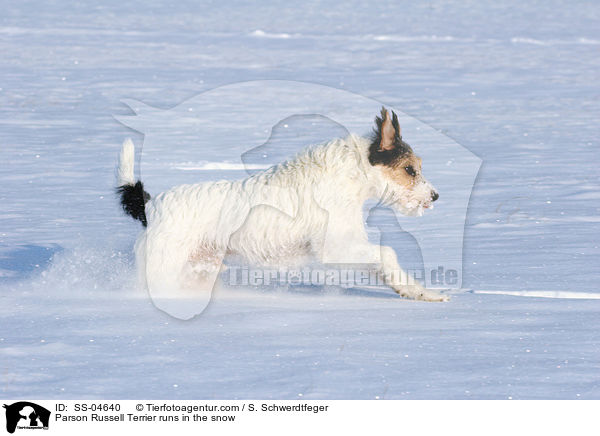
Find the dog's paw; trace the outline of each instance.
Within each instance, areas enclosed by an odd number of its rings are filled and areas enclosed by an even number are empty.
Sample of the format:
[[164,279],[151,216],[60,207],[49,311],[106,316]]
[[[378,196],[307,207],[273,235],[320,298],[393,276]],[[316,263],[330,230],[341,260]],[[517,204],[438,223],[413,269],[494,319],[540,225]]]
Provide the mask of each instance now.
[[449,296],[445,295],[433,290],[427,289],[418,284],[411,286],[405,286],[395,289],[394,289],[400,296],[411,299],[416,300],[432,302],[446,302],[450,300]]
[[425,290],[425,292],[421,293],[416,299],[424,301],[433,302],[446,302],[450,300],[450,296],[442,294],[438,292],[430,290]]

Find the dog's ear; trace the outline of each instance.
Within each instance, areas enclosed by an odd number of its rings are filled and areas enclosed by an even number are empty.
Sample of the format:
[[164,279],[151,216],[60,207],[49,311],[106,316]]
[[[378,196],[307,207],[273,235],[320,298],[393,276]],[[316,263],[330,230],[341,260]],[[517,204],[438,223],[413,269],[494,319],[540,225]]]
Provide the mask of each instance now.
[[[395,145],[396,128],[386,108],[382,106],[381,114],[381,118],[377,118],[376,120],[379,130],[380,136],[379,151],[386,151],[394,149]],[[394,119],[397,125],[397,118],[394,112]],[[399,131],[399,125],[398,128]]]
[[401,139],[402,135],[401,134],[401,129],[399,123],[398,118],[395,112],[393,110],[392,113],[392,124],[395,130],[395,134],[397,139]]
[[412,149],[409,145],[402,141],[401,134],[401,130],[397,116],[392,110],[392,117],[385,107],[381,108],[381,116],[376,116],[375,121],[376,126],[370,138],[371,142],[369,149],[369,162],[373,165],[381,164],[385,165],[389,165],[394,162],[397,158],[408,153],[412,153]]

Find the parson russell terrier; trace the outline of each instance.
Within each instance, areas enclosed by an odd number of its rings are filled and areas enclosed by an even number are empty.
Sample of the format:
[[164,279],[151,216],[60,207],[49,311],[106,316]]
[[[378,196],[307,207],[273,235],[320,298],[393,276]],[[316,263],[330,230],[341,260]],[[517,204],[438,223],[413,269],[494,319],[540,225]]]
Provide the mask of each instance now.
[[440,196],[422,174],[422,161],[402,138],[397,116],[383,108],[371,136],[366,139],[353,134],[304,151],[292,159],[239,181],[221,181],[176,186],[152,198],[144,190],[142,182],[134,179],[134,145],[129,139],[124,142],[120,155],[117,177],[121,203],[125,211],[144,225],[145,229],[136,242],[136,261],[141,280],[154,296],[169,298],[179,295],[190,297],[199,292],[211,292],[226,256],[235,256],[252,265],[287,266],[303,264],[311,259],[324,263],[372,265],[394,291],[406,298],[429,301],[447,301],[448,297],[412,281],[408,282],[392,248],[369,243],[363,220],[363,205],[367,199],[374,199],[407,215],[422,215]]

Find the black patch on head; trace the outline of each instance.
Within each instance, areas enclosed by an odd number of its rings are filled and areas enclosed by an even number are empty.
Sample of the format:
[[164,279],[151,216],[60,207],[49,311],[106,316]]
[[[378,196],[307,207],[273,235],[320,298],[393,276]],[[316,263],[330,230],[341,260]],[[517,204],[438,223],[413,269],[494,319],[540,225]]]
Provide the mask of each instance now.
[[141,221],[141,222],[145,228],[147,226],[147,222],[144,205],[152,197],[144,190],[142,182],[138,181],[135,185],[124,185],[117,188],[117,192],[121,197],[121,204],[124,211],[135,219]]
[[381,116],[377,116],[375,119],[376,126],[371,135],[371,144],[369,148],[369,154],[368,158],[371,165],[392,165],[396,160],[405,155],[412,152],[412,148],[407,143],[403,141],[400,135],[400,128],[397,115],[392,110],[392,124],[395,131],[393,144],[393,148],[389,150],[380,150],[380,145],[382,137],[382,133],[381,132],[386,109],[382,106]]

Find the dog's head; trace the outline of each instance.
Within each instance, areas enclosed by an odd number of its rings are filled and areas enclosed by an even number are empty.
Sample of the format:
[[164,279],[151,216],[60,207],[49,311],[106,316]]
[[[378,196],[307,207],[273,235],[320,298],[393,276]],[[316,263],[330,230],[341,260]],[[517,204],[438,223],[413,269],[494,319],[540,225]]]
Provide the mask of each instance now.
[[424,209],[433,207],[433,202],[439,198],[437,191],[425,178],[422,173],[422,159],[415,155],[411,147],[402,140],[401,131],[397,116],[394,112],[390,115],[386,108],[382,108],[380,117],[375,118],[376,125],[368,152],[369,163],[376,169],[380,171],[385,186],[382,187],[381,199],[382,203],[394,207],[402,213],[408,215],[423,215]]

